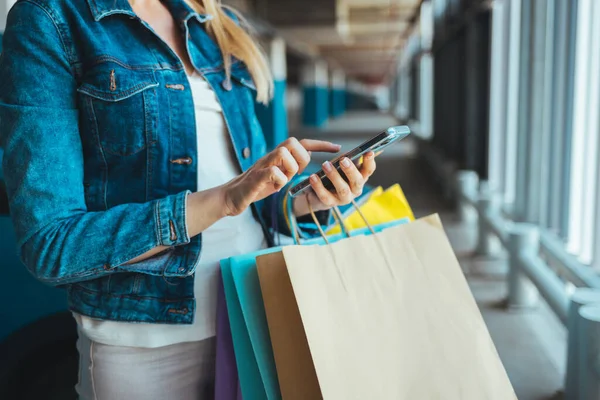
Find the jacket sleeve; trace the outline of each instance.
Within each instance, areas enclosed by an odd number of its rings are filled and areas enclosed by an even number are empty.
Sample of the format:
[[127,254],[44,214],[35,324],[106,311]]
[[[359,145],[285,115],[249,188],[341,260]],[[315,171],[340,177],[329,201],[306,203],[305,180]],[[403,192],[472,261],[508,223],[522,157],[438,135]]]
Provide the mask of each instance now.
[[39,280],[52,285],[58,285],[93,279],[117,272],[132,271],[158,275],[164,273],[150,260],[124,265],[134,258],[158,246],[175,246],[190,242],[185,223],[186,191],[147,203],[121,205],[102,212],[88,212],[84,201],[83,180],[83,156],[78,124],[79,115],[76,106],[76,86],[69,50],[70,40],[61,34],[64,25],[53,19],[53,14],[38,4],[25,0],[17,3],[10,12],[3,40],[3,51],[0,62],[0,146],[4,148],[3,166],[11,214],[16,233],[18,252],[22,261]]

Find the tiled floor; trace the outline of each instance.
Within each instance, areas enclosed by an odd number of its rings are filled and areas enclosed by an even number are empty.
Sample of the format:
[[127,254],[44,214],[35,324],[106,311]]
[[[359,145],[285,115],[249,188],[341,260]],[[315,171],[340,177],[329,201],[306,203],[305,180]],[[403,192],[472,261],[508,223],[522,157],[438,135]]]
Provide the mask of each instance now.
[[[505,282],[506,260],[501,257],[496,260],[488,260],[475,257],[473,251],[476,238],[475,224],[458,222],[453,212],[439,194],[426,165],[416,156],[414,143],[408,139],[386,150],[378,159],[378,168],[371,180],[372,184],[386,187],[397,182],[401,184],[417,217],[437,212],[442,216],[447,233],[462,266],[498,351],[520,400],[537,400],[558,398],[557,393],[562,386],[565,361],[566,331],[544,303],[534,310],[509,311],[502,307],[506,287]],[[298,137],[322,138],[343,144],[343,149],[349,149],[397,122],[386,114],[371,113],[350,113],[339,119],[331,121],[325,129],[305,129],[292,133]],[[315,154],[314,161],[324,161],[327,157]]]

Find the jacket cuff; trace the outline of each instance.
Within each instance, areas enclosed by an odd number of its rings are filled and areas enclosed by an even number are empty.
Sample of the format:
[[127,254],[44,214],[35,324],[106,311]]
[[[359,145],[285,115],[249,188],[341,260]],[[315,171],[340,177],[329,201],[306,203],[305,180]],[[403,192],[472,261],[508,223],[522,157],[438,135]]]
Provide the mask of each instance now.
[[190,240],[186,223],[187,197],[190,191],[185,191],[174,195],[168,196],[156,202],[155,211],[155,217],[157,237],[158,243],[163,246],[175,246],[189,244]]

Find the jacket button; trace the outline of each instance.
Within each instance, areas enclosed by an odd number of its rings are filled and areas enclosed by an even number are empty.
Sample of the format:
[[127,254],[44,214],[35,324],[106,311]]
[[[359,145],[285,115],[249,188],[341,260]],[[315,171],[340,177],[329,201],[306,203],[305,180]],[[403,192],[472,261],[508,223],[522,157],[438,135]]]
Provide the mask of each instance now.
[[193,161],[193,159],[192,158],[188,156],[188,157],[179,158],[177,159],[171,160],[169,161],[173,164],[184,165],[191,165]]
[[250,157],[251,153],[250,149],[247,146],[245,149],[244,147],[242,154],[245,159],[248,159]]
[[232,89],[232,84],[230,79],[225,79],[221,84],[223,89],[227,91],[231,91]]

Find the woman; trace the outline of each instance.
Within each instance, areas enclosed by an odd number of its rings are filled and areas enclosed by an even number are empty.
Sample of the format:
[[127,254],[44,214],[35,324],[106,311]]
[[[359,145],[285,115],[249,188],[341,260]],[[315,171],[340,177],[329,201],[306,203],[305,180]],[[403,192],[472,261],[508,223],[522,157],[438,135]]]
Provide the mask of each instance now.
[[[97,0],[19,0],[9,14],[0,64],[0,143],[5,149],[4,167],[11,211],[18,237],[18,251],[25,265],[40,281],[67,289],[69,305],[79,325],[80,376],[77,390],[82,399],[207,399],[214,376],[215,301],[219,259],[256,250],[272,244],[270,227],[283,227],[283,202],[288,186],[309,163],[311,151],[338,152],[339,146],[326,142],[288,140],[268,155],[252,101],[268,102],[273,87],[265,59],[250,37],[215,0]],[[313,193],[292,203],[295,216],[308,214],[308,203],[321,212],[335,205],[345,204],[358,194],[375,168],[374,155],[369,154],[360,170],[345,159],[343,171],[349,183],[327,163],[323,165],[337,192],[328,192],[316,177],[311,177]]]

